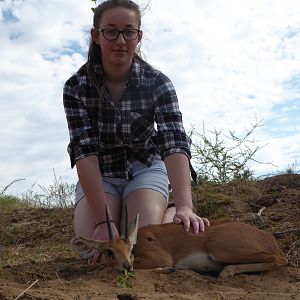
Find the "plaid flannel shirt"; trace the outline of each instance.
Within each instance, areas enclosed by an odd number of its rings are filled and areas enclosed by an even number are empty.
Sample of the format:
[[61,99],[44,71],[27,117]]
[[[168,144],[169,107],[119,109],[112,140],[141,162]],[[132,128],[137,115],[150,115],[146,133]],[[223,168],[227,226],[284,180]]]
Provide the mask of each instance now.
[[[63,92],[64,107],[69,130],[70,140],[68,147],[72,169],[78,160],[91,155],[97,155],[99,160],[99,166],[103,176],[131,179],[130,170],[132,164],[136,159],[150,167],[154,158],[159,153],[163,159],[174,153],[183,153],[191,157],[190,148],[191,140],[186,134],[182,122],[182,115],[180,111],[175,90],[170,80],[163,74],[138,58],[134,58],[126,88],[117,106],[113,103],[105,83],[101,88],[102,103],[99,99],[96,89],[90,83],[84,66],[80,68],[78,72],[66,81]],[[101,65],[94,65],[95,71],[102,77]]]

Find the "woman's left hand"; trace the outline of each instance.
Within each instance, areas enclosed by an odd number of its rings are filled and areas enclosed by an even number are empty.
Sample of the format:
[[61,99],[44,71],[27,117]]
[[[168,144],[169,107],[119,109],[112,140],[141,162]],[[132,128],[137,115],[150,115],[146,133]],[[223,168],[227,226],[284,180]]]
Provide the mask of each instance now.
[[184,228],[188,233],[188,230],[189,232],[191,225],[193,229],[193,233],[197,234],[204,231],[206,226],[210,226],[210,223],[208,219],[199,217],[199,216],[194,213],[190,208],[186,207],[182,207],[177,209],[175,215],[173,219],[174,223],[181,224],[183,224]]

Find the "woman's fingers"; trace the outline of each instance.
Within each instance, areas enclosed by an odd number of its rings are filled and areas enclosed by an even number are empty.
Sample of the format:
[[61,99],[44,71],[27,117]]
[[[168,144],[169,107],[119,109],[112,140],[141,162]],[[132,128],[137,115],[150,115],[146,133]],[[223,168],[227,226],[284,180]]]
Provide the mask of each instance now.
[[185,230],[188,231],[190,230],[190,226],[192,226],[193,232],[193,233],[197,234],[204,231],[206,226],[210,226],[210,223],[208,219],[199,217],[199,216],[193,213],[191,214],[178,214],[176,213],[174,217],[173,222],[179,224],[183,224]]

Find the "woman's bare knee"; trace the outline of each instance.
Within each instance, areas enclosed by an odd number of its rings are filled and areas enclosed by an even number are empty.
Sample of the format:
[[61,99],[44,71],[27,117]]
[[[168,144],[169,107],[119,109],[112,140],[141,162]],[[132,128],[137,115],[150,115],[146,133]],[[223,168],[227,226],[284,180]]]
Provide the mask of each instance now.
[[170,207],[166,209],[163,215],[162,220],[162,224],[167,223],[172,223],[176,212],[176,208],[173,206],[174,207]]
[[[128,209],[128,217],[129,221],[133,220],[138,213],[139,215],[139,227],[141,227],[150,224],[161,224],[162,217],[167,205],[167,202],[165,198],[160,192],[150,189],[139,189],[132,192],[126,197],[125,201],[127,205]],[[122,214],[122,221],[124,218],[124,214]],[[123,222],[120,224],[124,224],[124,220]]]
[[91,238],[93,234],[95,227],[93,220],[92,212],[85,197],[80,200],[76,206],[74,214],[74,227],[76,235],[88,238]]
[[[84,237],[91,238],[94,232],[95,228],[94,215],[90,208],[90,207],[85,197],[80,200],[76,206],[74,214],[74,227],[76,235]],[[115,196],[111,194],[106,194],[107,202],[113,219],[117,228],[119,229],[119,223],[121,215],[121,200]]]

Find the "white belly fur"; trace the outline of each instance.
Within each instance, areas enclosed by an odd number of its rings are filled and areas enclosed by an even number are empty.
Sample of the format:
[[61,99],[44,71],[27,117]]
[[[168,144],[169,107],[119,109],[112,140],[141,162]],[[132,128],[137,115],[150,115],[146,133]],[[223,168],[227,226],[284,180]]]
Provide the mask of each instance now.
[[193,270],[197,272],[219,272],[223,269],[222,265],[218,263],[213,261],[207,254],[207,253],[200,252],[196,252],[196,253],[191,254],[179,260],[175,265],[176,268],[181,269],[188,269]]

